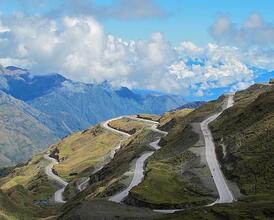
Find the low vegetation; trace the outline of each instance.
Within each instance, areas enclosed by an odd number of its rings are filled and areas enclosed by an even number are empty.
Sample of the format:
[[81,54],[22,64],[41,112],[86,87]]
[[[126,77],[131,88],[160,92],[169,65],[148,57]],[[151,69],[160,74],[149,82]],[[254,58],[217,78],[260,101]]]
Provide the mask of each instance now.
[[151,126],[146,123],[135,120],[125,117],[123,117],[123,118],[112,121],[109,124],[109,126],[113,128],[124,132],[130,134],[134,134],[138,131],[146,127],[147,127]]
[[86,199],[91,200],[95,198],[103,198],[108,197],[115,194],[124,189],[128,186],[132,178],[135,159],[139,157],[144,151],[149,150],[148,145],[151,141],[155,140],[157,135],[149,129],[145,128],[132,136],[128,139],[123,142],[120,150],[116,153],[114,158],[101,170],[96,173],[90,176],[91,180],[91,185],[85,190],[73,198],[68,205],[75,202],[82,201],[84,197]]
[[274,162],[273,158],[274,148],[274,90],[274,86],[255,85],[244,91],[237,93],[235,99],[237,104],[232,108],[227,110],[215,121],[211,125],[215,140],[218,144],[217,153],[222,164],[222,168],[226,175],[229,179],[237,182],[243,195],[274,195]]
[[15,169],[6,177],[2,179],[0,183],[2,187],[0,187],[4,192],[20,185],[31,192],[34,199],[38,200],[50,198],[55,190],[56,189],[50,181],[44,171],[45,167],[47,166],[49,162],[43,158],[43,153],[35,156],[24,166]]
[[169,112],[164,113],[162,117],[159,120],[159,128],[162,130],[169,130],[177,124],[180,120],[182,118],[188,114],[192,111],[194,110],[192,109],[183,109],[181,110]]
[[253,197],[248,200],[240,201],[236,203],[228,204],[221,204],[210,207],[200,207],[192,209],[188,209],[184,211],[173,214],[164,216],[166,217],[160,217],[157,219],[166,220],[198,220],[225,220],[223,219],[232,220],[248,220],[252,219],[265,220],[269,220],[274,218],[274,213],[273,209],[274,205],[273,198],[266,198],[260,201],[259,202],[260,198]]
[[71,135],[67,137],[57,144],[51,147],[51,150],[60,162],[59,164],[54,166],[54,170],[62,177],[68,180],[71,180],[82,176],[86,176],[96,169],[109,161],[111,153],[115,150],[120,141],[120,137],[113,133],[106,130],[98,125],[82,132],[78,132]]
[[[154,208],[175,208],[186,207],[196,205],[207,204],[214,199],[207,190],[206,191],[199,181],[189,181],[187,170],[187,166],[198,157],[189,150],[189,149],[195,145],[199,139],[199,134],[195,133],[192,128],[191,123],[201,121],[206,117],[222,109],[223,97],[218,100],[213,102],[210,102],[193,111],[188,109],[180,110],[172,115],[170,120],[166,120],[167,116],[163,116],[160,128],[168,128],[169,132],[167,136],[162,138],[161,142],[162,148],[156,152],[148,161],[146,169],[146,175],[144,181],[136,187],[133,188],[130,195],[129,203],[134,203],[135,205],[148,206]],[[166,125],[162,122],[166,121]],[[173,124],[170,126],[171,120]]]
[[0,208],[0,212],[3,216],[3,219],[37,219],[43,217],[47,217],[55,214],[57,210],[51,204],[51,198],[57,188],[51,180],[49,180],[44,171],[49,162],[43,158],[43,154],[40,154],[33,157],[26,165],[19,167],[15,168],[11,173],[0,181],[0,200],[2,200]]
[[156,121],[156,122],[160,120],[161,116],[157,115],[149,114],[138,114],[137,117],[143,119],[149,120]]
[[[208,207],[203,206],[217,199],[203,184],[198,174],[192,172],[191,167],[196,166],[201,166],[199,156],[192,150],[204,147],[199,138],[201,134],[194,127],[211,114],[221,111],[225,99],[221,96],[218,100],[206,103],[195,110],[185,109],[166,113],[160,118],[154,115],[139,114],[139,118],[159,121],[159,128],[168,131],[168,135],[160,140],[161,149],[155,152],[147,161],[144,181],[132,189],[125,202],[131,205],[154,208],[185,208],[185,211],[167,215],[157,214],[147,209],[140,209],[112,203],[104,200],[126,188],[131,182],[136,159],[144,152],[150,150],[149,143],[158,139],[160,135],[150,130],[148,124],[127,118],[123,118],[110,123],[110,126],[134,135],[121,142],[121,148],[115,155],[114,159],[110,161],[109,156],[121,141],[121,137],[98,126],[71,135],[49,148],[48,152],[61,162],[53,168],[57,174],[73,183],[81,177],[90,177],[90,186],[81,192],[69,195],[70,200],[60,209],[52,205],[52,196],[57,188],[52,181],[48,179],[44,171],[49,162],[43,158],[43,154],[38,154],[26,163],[14,168],[2,169],[0,173],[3,177],[0,181],[0,219],[29,219],[54,218],[61,213],[60,219],[91,218],[95,219],[103,215],[114,218],[118,217],[151,219],[206,219],[210,220],[233,219],[274,219],[274,191],[274,161],[272,157],[274,153],[274,86],[264,85],[254,85],[246,90],[235,93],[235,106],[224,111],[219,118],[210,124],[217,147],[217,153],[226,177],[232,181],[237,183],[243,195],[238,202]],[[104,168],[95,173],[92,172],[103,164]]]
[[[190,184],[181,177],[182,173],[182,169],[181,165],[187,161],[192,160],[195,156],[190,151],[186,151],[175,157],[171,158],[163,159],[158,162],[157,159],[152,159],[148,164],[146,169],[147,171],[147,175],[144,181],[138,186],[133,189],[130,194],[135,200],[136,198],[135,204],[141,206],[145,205],[154,208],[179,208],[188,206],[190,204],[197,205],[201,204],[201,196],[206,196],[206,192],[199,188],[200,187],[195,188],[194,183]],[[205,201],[210,201],[209,197],[207,200]]]

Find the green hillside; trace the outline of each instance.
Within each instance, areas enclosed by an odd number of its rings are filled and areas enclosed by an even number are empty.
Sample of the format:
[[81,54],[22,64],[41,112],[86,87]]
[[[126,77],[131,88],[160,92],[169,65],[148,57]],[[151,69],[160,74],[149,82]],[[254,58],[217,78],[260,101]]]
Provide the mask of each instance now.
[[[214,182],[205,159],[205,149],[204,142],[199,123],[209,116],[222,110],[227,98],[223,95],[217,100],[206,103],[195,110],[185,109],[165,113],[162,117],[143,114],[138,117],[159,121],[159,128],[168,131],[168,135],[164,136],[150,129],[150,125],[145,123],[126,118],[122,118],[111,122],[110,126],[116,129],[131,133],[131,137],[124,139],[120,136],[97,125],[82,132],[75,133],[65,138],[48,149],[47,153],[59,160],[59,164],[54,166],[54,171],[69,182],[65,190],[66,204],[56,206],[53,202],[52,196],[59,187],[50,179],[46,175],[44,171],[49,162],[43,158],[44,153],[38,154],[25,164],[12,169],[1,170],[4,177],[0,180],[0,219],[57,219],[87,219],[102,219],[106,217],[113,219],[121,218],[130,219],[203,219],[213,220],[230,219],[274,219],[273,205],[274,197],[274,174],[273,170],[274,164],[272,159],[274,142],[274,86],[266,85],[254,85],[249,88],[235,94],[235,105],[222,113],[217,120],[213,121],[210,125],[216,144],[218,157],[225,175],[230,180],[229,184],[233,192],[239,187],[241,194],[237,194],[238,201],[231,204],[221,204],[210,207],[204,206],[214,201],[218,196]],[[144,180],[138,185],[132,189],[123,204],[111,203],[108,198],[123,190],[130,184],[134,174],[135,161],[145,152],[154,150],[148,144],[160,138],[161,147],[147,160]],[[161,214],[153,212],[150,208],[163,209],[183,208],[186,210],[173,214]],[[78,181],[90,177],[87,188],[80,192],[77,188]],[[112,160],[110,155],[120,142],[121,147]],[[103,168],[94,173],[101,165]]]
[[25,165],[21,167],[15,168],[9,175],[5,177],[0,180],[0,213],[4,215],[8,216],[7,219],[26,219],[24,220],[33,219],[37,219],[43,217],[47,217],[55,214],[57,210],[55,205],[54,207],[51,199],[54,193],[58,188],[53,182],[49,180],[44,170],[47,165],[48,165],[48,161],[43,158],[43,153],[35,156]]
[[243,195],[274,195],[274,161],[273,159],[274,147],[274,86],[255,85],[244,91],[237,92],[235,97],[236,105],[224,112],[221,117],[214,121],[211,125],[215,140],[218,144],[217,153],[222,164],[222,168],[229,179],[237,182]]
[[104,129],[99,126],[95,126],[82,132],[78,132],[71,135],[65,138],[60,142],[54,145],[50,149],[50,151],[54,157],[58,158],[60,162],[59,164],[54,166],[54,170],[58,173],[58,175],[68,180],[74,179],[83,176],[87,175],[92,172],[97,168],[101,166],[109,161],[111,152],[116,148],[120,141],[120,137],[119,136]]
[[[201,155],[197,154],[196,150],[202,146],[195,146],[199,139],[199,130],[194,131],[193,124],[201,121],[210,115],[221,110],[224,99],[224,96],[216,101],[208,103],[193,111],[186,109],[180,110],[174,113],[166,113],[160,120],[160,128],[164,129],[169,131],[168,135],[162,138],[161,142],[162,148],[155,153],[148,161],[146,169],[146,175],[144,181],[130,192],[130,198],[127,203],[142,206],[146,206],[154,208],[179,208],[192,206],[196,205],[207,204],[214,200],[214,196],[211,191],[204,186],[201,180],[207,174],[209,175],[207,181],[210,181],[211,178],[208,170],[206,164],[202,164],[200,159]],[[192,169],[197,166],[200,171],[197,172]]]

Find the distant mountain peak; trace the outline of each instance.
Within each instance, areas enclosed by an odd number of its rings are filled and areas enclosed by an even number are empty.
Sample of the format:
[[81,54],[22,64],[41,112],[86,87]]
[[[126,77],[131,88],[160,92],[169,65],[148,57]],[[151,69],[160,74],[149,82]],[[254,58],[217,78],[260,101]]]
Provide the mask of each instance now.
[[13,66],[3,67],[0,63],[0,73],[6,75],[14,76],[18,76],[27,74],[27,75],[29,74],[28,70],[20,68]]
[[25,72],[29,72],[27,71],[29,70],[21,68],[13,66],[7,66],[6,69],[11,71],[20,70]]
[[86,89],[87,85],[83,83],[79,82],[74,82],[70,80],[66,80],[62,82],[62,88],[60,88],[64,91],[75,93],[84,93]]
[[99,84],[100,86],[104,88],[110,90],[108,89],[112,89],[112,86],[109,81],[105,80],[103,82]]
[[120,95],[118,96],[130,99],[134,99],[138,102],[141,102],[142,100],[142,99],[141,95],[135,93],[128,88],[126,87],[120,87],[119,89],[115,91],[117,95]]

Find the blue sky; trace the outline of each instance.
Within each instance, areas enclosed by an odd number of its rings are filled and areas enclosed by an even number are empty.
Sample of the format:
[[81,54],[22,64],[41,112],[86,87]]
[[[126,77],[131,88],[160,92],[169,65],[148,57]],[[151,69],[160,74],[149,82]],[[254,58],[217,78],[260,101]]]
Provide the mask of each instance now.
[[170,93],[178,93],[190,97],[215,98],[219,93],[243,89],[257,81],[265,81],[274,75],[274,1],[266,1],[244,0],[239,1],[219,0],[119,0],[40,0],[0,0],[0,63],[4,66],[13,65],[28,69],[35,74],[58,72],[71,79],[79,81],[97,83],[107,80],[114,86],[127,86],[131,88],[137,88],[158,90]]
[[[272,1],[268,1],[248,0],[235,1],[223,0],[209,0],[205,1],[201,0],[158,0],[154,2],[167,14],[162,17],[154,17],[146,19],[141,18],[131,19],[101,18],[100,20],[104,25],[106,32],[116,35],[128,40],[135,39],[142,39],[147,38],[153,32],[159,31],[163,33],[168,40],[174,45],[176,45],[182,41],[192,41],[200,45],[202,45],[212,40],[208,32],[208,28],[214,21],[218,15],[223,14],[229,15],[234,23],[241,23],[252,13],[257,12],[264,16],[265,20],[274,21],[274,12],[273,14],[274,4]],[[7,15],[19,11],[23,12],[27,14],[46,13],[61,6],[66,1],[62,0],[52,0],[44,1],[40,6],[37,2],[35,6],[31,0],[33,6],[26,4],[29,0],[24,1],[10,0],[1,0],[0,5],[0,12]],[[97,0],[94,4],[105,6],[115,4],[115,0]]]

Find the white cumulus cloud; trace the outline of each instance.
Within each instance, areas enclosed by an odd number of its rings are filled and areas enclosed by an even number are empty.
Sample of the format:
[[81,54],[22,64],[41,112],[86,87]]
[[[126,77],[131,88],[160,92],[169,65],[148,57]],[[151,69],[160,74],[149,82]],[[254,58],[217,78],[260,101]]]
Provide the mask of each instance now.
[[[19,13],[8,17],[0,17],[0,63],[6,66],[13,65],[29,69],[36,74],[58,72],[71,79],[83,82],[100,82],[107,80],[116,86],[125,86],[151,89],[184,94],[192,93],[201,96],[205,95],[210,89],[230,87],[234,89],[243,88],[253,82],[253,72],[247,67],[252,64],[269,68],[274,65],[267,56],[274,55],[271,50],[263,52],[260,48],[249,50],[244,52],[234,46],[224,46],[210,43],[202,48],[191,42],[183,42],[175,48],[159,32],[154,33],[147,39],[132,41],[126,41],[116,36],[106,34],[102,25],[95,18],[88,16],[66,16],[56,19],[40,15],[28,16]],[[244,23],[249,28],[255,28],[262,25],[262,21],[258,18],[254,17],[252,22]],[[217,24],[221,27],[218,34],[230,27],[229,21],[223,21]]]

